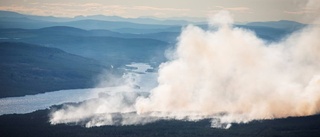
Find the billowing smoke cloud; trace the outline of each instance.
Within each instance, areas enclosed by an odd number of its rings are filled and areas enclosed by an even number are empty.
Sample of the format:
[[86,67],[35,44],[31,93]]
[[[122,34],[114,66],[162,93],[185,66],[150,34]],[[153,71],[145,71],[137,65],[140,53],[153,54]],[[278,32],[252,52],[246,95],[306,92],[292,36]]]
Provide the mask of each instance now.
[[196,26],[188,25],[181,33],[174,55],[174,59],[160,65],[158,73],[158,85],[150,91],[150,95],[142,95],[138,92],[108,92],[100,98],[86,102],[76,106],[67,106],[52,113],[50,121],[52,124],[63,123],[84,123],[87,127],[105,125],[121,125],[142,124],[162,119],[171,119],[195,121],[206,118],[212,119],[212,127],[230,127],[230,123],[239,123],[254,120],[280,118],[292,116],[302,116],[320,113],[320,28],[316,26],[309,26],[289,36],[280,42],[268,44],[259,38],[251,31],[236,27],[232,27],[232,19],[227,11],[222,11],[209,21],[211,26],[219,26],[211,30],[204,30]]

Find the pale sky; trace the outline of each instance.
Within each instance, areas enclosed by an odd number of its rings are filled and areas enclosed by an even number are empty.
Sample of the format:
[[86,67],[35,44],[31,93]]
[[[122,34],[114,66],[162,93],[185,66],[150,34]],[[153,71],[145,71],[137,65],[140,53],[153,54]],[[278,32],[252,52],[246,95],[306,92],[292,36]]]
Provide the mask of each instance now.
[[262,21],[287,20],[293,20],[301,22],[308,22],[319,15],[320,0],[310,0],[312,1],[304,0],[0,0],[0,10],[7,10],[27,14],[51,16],[66,17],[72,17],[80,15],[113,15],[125,17],[131,17],[152,16],[164,18],[173,17],[207,17],[222,9],[230,11],[237,22]]

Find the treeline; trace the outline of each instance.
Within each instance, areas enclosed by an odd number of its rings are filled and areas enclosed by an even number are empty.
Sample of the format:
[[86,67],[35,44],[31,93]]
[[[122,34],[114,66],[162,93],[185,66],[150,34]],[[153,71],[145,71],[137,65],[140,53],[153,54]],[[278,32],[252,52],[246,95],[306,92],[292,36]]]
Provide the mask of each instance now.
[[54,125],[50,125],[48,116],[49,110],[41,110],[27,114],[13,114],[0,116],[0,132],[2,137],[24,137],[28,136],[37,137],[55,137],[59,136],[68,137],[119,137],[276,137],[316,137],[320,135],[320,115],[271,120],[257,121],[246,124],[233,124],[230,129],[215,129],[210,127],[210,120],[204,120],[196,122],[178,121],[174,120],[168,121],[160,121],[144,125],[130,126],[106,126],[87,128],[77,125],[68,125],[64,124]]

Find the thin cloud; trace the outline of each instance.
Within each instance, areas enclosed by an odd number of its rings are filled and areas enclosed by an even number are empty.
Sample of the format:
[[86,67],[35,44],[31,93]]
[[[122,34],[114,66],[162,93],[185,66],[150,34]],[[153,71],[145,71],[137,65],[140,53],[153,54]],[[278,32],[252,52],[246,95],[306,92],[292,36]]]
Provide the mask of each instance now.
[[147,10],[162,11],[189,11],[189,9],[185,9],[171,8],[161,8],[146,6],[135,6],[132,8],[130,9],[143,10]]
[[289,14],[300,15],[308,13],[307,11],[284,11],[284,13]]
[[[91,15],[96,14],[113,15],[127,17],[137,17],[142,15],[137,14],[139,13],[143,15],[142,16],[154,15],[162,16],[166,15],[170,15],[170,13],[175,12],[183,12],[189,11],[189,9],[169,8],[163,8],[148,6],[135,6],[113,5],[106,5],[98,3],[32,3],[31,5],[25,6],[0,6],[0,10],[14,11],[26,14],[43,15],[61,16],[65,16],[72,17],[80,15]],[[149,12],[144,12],[147,11]]]
[[229,7],[219,6],[215,6],[215,8],[219,8],[217,9],[222,10],[235,11],[240,12],[251,13],[252,12],[250,8],[246,7]]
[[307,8],[303,8],[303,9],[295,11],[284,11],[284,13],[289,14],[301,15],[306,14],[318,14],[319,12],[319,10],[315,9]]

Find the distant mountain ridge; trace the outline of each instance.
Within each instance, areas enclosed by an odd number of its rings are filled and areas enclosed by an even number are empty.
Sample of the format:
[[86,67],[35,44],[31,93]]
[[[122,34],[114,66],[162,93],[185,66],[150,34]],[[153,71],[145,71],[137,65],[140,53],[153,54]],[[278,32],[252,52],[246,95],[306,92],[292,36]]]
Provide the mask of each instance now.
[[116,16],[96,15],[81,16],[77,16],[72,18],[64,17],[42,16],[32,15],[21,14],[16,12],[8,11],[0,11],[0,17],[4,17],[23,18],[27,18],[35,20],[51,22],[65,22],[83,20],[92,20],[109,21],[124,22],[128,22],[140,24],[153,24],[172,25],[183,25],[191,23],[195,23],[196,22],[192,22],[181,19],[177,20],[171,19],[162,19],[146,17],[131,18],[127,18]]
[[[18,38],[22,39],[28,37],[27,35],[34,36],[48,35],[52,36],[59,35],[64,35],[85,36],[106,36],[110,37],[129,38],[147,38],[164,41],[169,42],[170,42],[174,41],[179,34],[181,32],[166,32],[165,30],[161,32],[144,34],[120,33],[121,32],[119,32],[102,29],[98,29],[88,30],[81,29],[67,26],[55,26],[51,27],[47,27],[38,29],[0,29],[0,38],[6,38],[11,39]],[[172,37],[168,38],[168,36],[169,35]]]
[[163,29],[172,27],[173,26],[164,25],[144,24],[140,24],[128,22],[105,21],[97,20],[91,20],[89,19],[85,20],[81,20],[65,22],[54,22],[35,20],[31,19],[23,17],[24,18],[16,18],[0,17],[0,28],[13,28],[34,29],[38,29],[46,27],[61,26],[66,26],[89,30],[96,29],[102,29],[115,30],[125,28],[149,29]]
[[286,20],[278,20],[280,21],[275,21],[259,22],[252,22],[245,24],[251,26],[255,26],[268,27],[281,29],[294,30],[300,29],[306,26],[306,24],[304,24],[292,21]]
[[[45,16],[26,15],[14,12],[8,11],[0,11],[0,28],[14,28],[37,29],[46,27],[59,26],[66,26],[89,30],[96,29],[106,29],[120,32],[131,33],[151,33],[160,32],[161,28],[167,31],[174,32],[179,31],[182,26],[189,24],[200,24],[204,23],[196,22],[191,22],[184,20],[180,18],[176,18],[177,20],[170,19],[168,20],[162,20],[149,17],[137,18],[124,18],[116,16],[93,15],[89,16],[79,16],[72,18]],[[279,21],[257,22],[250,22],[242,25],[252,26],[269,27],[278,29],[297,30],[307,25],[297,22],[285,20],[281,20]]]

